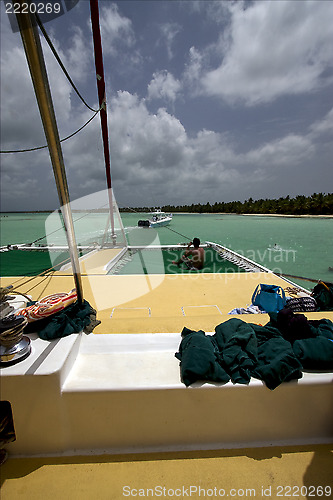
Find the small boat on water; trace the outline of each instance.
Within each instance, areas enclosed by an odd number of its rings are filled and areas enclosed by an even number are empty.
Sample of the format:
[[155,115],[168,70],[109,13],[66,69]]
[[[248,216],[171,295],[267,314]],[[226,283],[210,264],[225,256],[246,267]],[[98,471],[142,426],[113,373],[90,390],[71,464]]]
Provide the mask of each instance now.
[[138,227],[148,227],[152,228],[169,225],[172,220],[172,214],[167,214],[159,209],[157,210],[156,210],[150,214],[150,218],[145,220],[139,220],[138,223]]

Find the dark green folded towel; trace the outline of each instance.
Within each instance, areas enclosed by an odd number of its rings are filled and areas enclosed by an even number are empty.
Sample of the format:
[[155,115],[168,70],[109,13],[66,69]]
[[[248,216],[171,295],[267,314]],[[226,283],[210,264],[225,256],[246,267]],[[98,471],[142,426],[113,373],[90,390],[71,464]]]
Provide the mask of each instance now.
[[316,336],[322,336],[333,340],[333,325],[332,321],[326,318],[322,318],[324,319],[316,320],[310,320],[309,322],[311,327],[316,334]]
[[209,337],[201,330],[197,332],[184,328],[181,334],[183,338],[179,347],[179,351],[174,355],[180,360],[181,376],[182,380],[187,387],[196,381],[201,380],[206,380],[225,383],[229,381],[229,377],[225,371],[219,363],[219,356],[218,349],[210,335]]
[[333,341],[323,336],[319,336],[314,338],[295,341],[293,345],[293,349],[296,356],[300,361],[304,369],[315,370],[333,370]]
[[226,369],[234,383],[248,384],[251,377],[251,372],[257,363],[257,340],[253,328],[248,324],[237,318],[233,318],[223,323],[222,323],[215,328],[215,338],[223,359]]
[[247,323],[237,318],[233,318],[216,326],[214,336],[206,336],[203,331],[195,332],[184,328],[182,333],[183,339],[176,357],[181,360],[181,368],[182,378],[185,384],[189,385],[197,380],[208,380],[222,382],[228,381],[229,375],[233,382],[245,384],[249,383],[251,376],[262,380],[269,389],[273,390],[282,383],[301,378],[303,369],[316,370],[333,370],[333,323],[327,319],[309,321],[301,315],[295,315],[291,312],[290,318],[295,320],[282,325],[282,330],[276,327],[281,325],[281,321],[277,321],[277,315],[270,314],[270,322],[263,326],[251,323]]
[[279,386],[283,382],[287,382],[294,379],[298,379],[302,377],[302,367],[301,363],[296,357],[289,342],[282,338],[282,337],[274,337],[261,344],[258,348],[258,363],[252,374],[254,377],[264,381],[267,387],[272,390]]

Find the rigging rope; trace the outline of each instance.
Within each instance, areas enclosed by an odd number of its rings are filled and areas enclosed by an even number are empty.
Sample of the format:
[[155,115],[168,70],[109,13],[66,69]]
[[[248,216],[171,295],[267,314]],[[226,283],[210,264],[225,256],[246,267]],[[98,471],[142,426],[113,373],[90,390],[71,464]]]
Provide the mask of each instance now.
[[[109,204],[105,204],[95,209],[89,210],[89,211],[80,217],[72,221],[75,223],[84,218],[88,216],[92,213],[94,213],[99,210],[107,206]],[[27,245],[31,245],[43,239],[48,237],[53,234],[61,230],[63,230],[65,229],[63,225],[61,225],[63,226],[55,230],[50,233],[46,234],[30,243]]]
[[167,226],[160,226],[167,229],[177,234],[178,234],[186,239],[190,241],[192,241],[192,238],[188,237],[189,236],[183,235],[183,234],[176,231],[171,228],[170,228]]
[[36,18],[38,25],[42,32],[46,41],[48,44],[57,61],[64,73],[69,82],[78,96],[85,105],[88,108],[92,111],[96,113],[100,111],[100,109],[96,110],[89,106],[84,99],[78,90],[63,64],[58,54],[47,33],[38,15],[36,13]]
[[[95,117],[105,106],[105,101],[102,102],[100,108],[96,110],[88,105],[78,90],[74,83],[63,64],[44,27],[42,23],[37,14],[36,13],[36,18],[38,25],[42,32],[51,50],[64,73],[69,82],[78,96],[80,98],[87,108],[94,112],[94,114],[86,123],[73,133],[63,139],[59,142],[63,142],[69,139],[75,135],[88,125]],[[4,154],[13,153],[19,153],[35,151],[47,148],[49,146],[45,145],[43,146],[37,147],[18,150],[1,150],[0,153]]]
[[[16,288],[20,287],[39,277],[46,275],[49,271],[54,272],[55,270],[55,266],[59,266],[62,264],[67,263],[70,261],[70,257],[67,257],[67,258],[51,267],[48,269],[43,271],[37,275],[33,276],[27,280],[20,284],[16,285]],[[24,276],[15,281],[6,287],[7,288],[12,287],[17,283],[25,279],[28,276]]]
[[290,274],[274,272],[274,274],[278,275],[278,276],[290,278],[297,279],[304,281],[307,281],[315,283],[322,283],[327,287],[326,285],[329,284],[329,285],[333,285],[332,283],[325,281],[324,283],[322,280],[314,279],[309,278],[295,275],[290,275]]
[[[66,259],[56,264],[48,269],[43,271],[37,275],[33,276],[28,280],[18,285],[16,285],[16,287],[20,287],[33,280],[45,274],[50,271],[55,271],[54,267],[59,266],[70,261],[70,258],[66,258]],[[107,206],[109,204],[107,203],[103,205],[94,210],[91,210],[87,213],[78,218],[73,221],[74,223],[90,215],[90,214],[95,212]],[[53,234],[59,231],[64,229],[64,227],[62,226],[54,231],[35,240],[27,245],[31,245],[43,239],[48,237]],[[26,278],[26,276],[21,278],[20,278],[9,285],[7,286],[12,286],[17,283],[18,283],[23,280],[22,279]]]
[[[48,147],[47,145],[46,145],[38,147],[25,149],[17,150],[1,150],[0,153],[6,153],[4,154],[13,153],[18,153],[29,152],[44,149]],[[78,133],[90,123],[100,111],[103,107],[102,105],[101,108],[82,126],[73,133],[66,137],[60,140],[60,142],[63,142],[69,139]]]
[[[42,276],[50,271],[53,272],[55,271],[54,267],[59,266],[70,261],[70,258],[66,258],[66,259],[56,264],[48,269],[43,271],[37,275],[33,276],[28,280],[22,283],[15,286],[17,287],[15,288],[20,287],[33,280],[37,278]],[[109,204],[107,203],[103,205],[94,210],[91,210],[87,213],[78,218],[73,221],[74,223],[76,222],[105,207]],[[62,226],[54,231],[35,240],[27,245],[31,245],[59,231],[64,229],[64,227]],[[8,287],[12,287],[17,283],[18,283],[27,277],[25,276],[11,283]],[[14,291],[16,290],[11,290]]]

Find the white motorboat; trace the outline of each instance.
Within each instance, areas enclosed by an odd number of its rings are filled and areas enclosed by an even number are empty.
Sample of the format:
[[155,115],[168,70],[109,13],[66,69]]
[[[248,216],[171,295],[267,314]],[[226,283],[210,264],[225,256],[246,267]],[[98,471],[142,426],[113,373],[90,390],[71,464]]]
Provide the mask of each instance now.
[[164,212],[159,209],[160,210],[156,210],[151,214],[149,219],[143,220],[139,220],[138,222],[138,226],[141,227],[157,227],[169,225],[172,220],[172,214],[168,214]]

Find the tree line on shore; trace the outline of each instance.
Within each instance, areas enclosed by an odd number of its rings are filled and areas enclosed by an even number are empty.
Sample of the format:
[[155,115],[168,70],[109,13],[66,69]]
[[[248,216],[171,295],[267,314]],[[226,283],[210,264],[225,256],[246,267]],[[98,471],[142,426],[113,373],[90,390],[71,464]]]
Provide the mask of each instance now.
[[[180,205],[165,205],[161,207],[162,211],[175,213],[179,212],[198,213],[222,213],[249,214],[269,214],[302,215],[333,215],[333,193],[315,193],[310,196],[299,195],[293,198],[289,196],[283,197],[276,199],[265,199],[253,200],[251,197],[243,202],[239,201],[225,202],[219,202],[202,204]],[[138,212],[147,212],[155,209],[152,207],[137,207],[132,209],[128,208],[121,209],[122,212],[129,212],[134,210]]]

